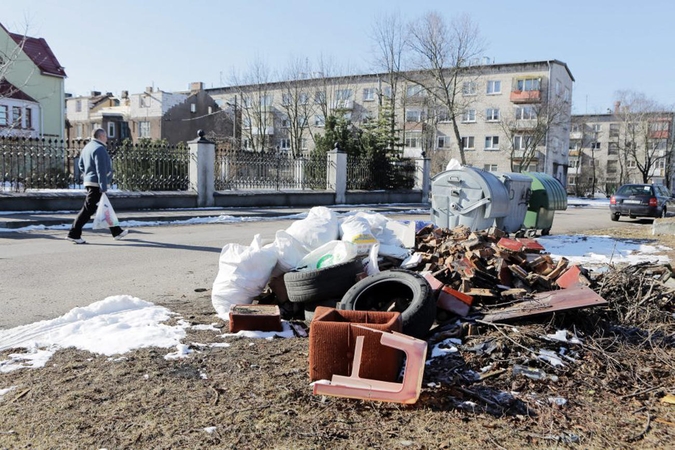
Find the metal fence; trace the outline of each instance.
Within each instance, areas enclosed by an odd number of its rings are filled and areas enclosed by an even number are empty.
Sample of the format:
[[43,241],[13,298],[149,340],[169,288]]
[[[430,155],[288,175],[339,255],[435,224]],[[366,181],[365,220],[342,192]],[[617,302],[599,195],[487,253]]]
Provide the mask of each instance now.
[[347,190],[381,190],[410,189],[414,187],[415,183],[415,176],[416,168],[415,161],[410,159],[390,160],[384,157],[378,158],[349,156],[347,160]]
[[[81,140],[65,141],[0,137],[0,166],[1,176],[0,191],[23,192],[29,190],[64,189],[82,189],[81,175],[78,168],[79,155],[86,142]],[[189,185],[189,149],[185,146],[171,146],[146,143],[136,145],[128,143],[120,144],[111,141],[107,147],[112,159],[114,173],[113,186],[121,190],[138,191],[155,191],[186,190]]]
[[217,149],[215,159],[215,190],[251,189],[290,190],[321,190],[326,189],[327,171],[327,157],[314,155],[310,157],[295,157],[289,152],[269,151],[257,152],[229,149]]

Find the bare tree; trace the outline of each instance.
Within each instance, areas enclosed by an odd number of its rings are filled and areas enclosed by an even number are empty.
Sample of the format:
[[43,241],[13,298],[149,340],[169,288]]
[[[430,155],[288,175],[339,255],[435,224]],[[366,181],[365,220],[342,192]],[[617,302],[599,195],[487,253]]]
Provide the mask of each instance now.
[[271,144],[268,129],[274,126],[274,120],[271,108],[273,100],[270,88],[270,84],[273,80],[272,72],[266,62],[257,57],[249,66],[247,71],[242,78],[233,73],[232,80],[241,101],[240,109],[242,122],[240,127],[243,140],[247,141],[250,149],[254,151],[263,151],[271,148]]
[[483,52],[483,42],[477,26],[467,14],[453,18],[448,25],[438,12],[430,12],[410,24],[407,45],[412,54],[411,67],[417,70],[405,72],[407,80],[423,89],[425,94],[447,109],[447,117],[452,123],[461,163],[466,165],[466,160],[458,124],[464,112],[473,101],[472,90],[475,90],[475,79],[471,80],[470,75],[478,76],[475,69],[471,67],[471,62]]
[[618,142],[618,148],[628,167],[634,167],[643,183],[647,183],[654,178],[664,176],[659,169],[666,169],[672,142],[672,136],[673,114],[653,100],[647,98],[644,94],[632,91],[618,91],[617,96],[617,101],[620,106],[615,114],[621,126],[621,136]]
[[282,125],[282,133],[286,131],[289,141],[291,150],[294,157],[301,155],[305,136],[309,129],[309,121],[315,109],[311,94],[306,79],[311,73],[311,69],[306,60],[298,59],[294,59],[289,62],[284,73],[284,77],[285,81],[282,82],[282,96],[280,107],[284,115],[282,119],[287,122]]
[[510,112],[502,115],[500,125],[506,137],[506,142],[500,145],[507,154],[513,172],[520,172],[528,169],[531,163],[538,161],[540,153],[539,149],[546,146],[549,132],[552,127],[560,126],[568,119],[569,104],[558,96],[545,103],[535,103],[521,104]]
[[403,62],[403,57],[407,44],[407,34],[405,30],[405,25],[399,14],[382,15],[376,19],[371,32],[371,38],[376,46],[374,52],[376,70],[384,72],[384,80],[380,82],[378,92],[379,106],[382,111],[390,111],[387,118],[389,131],[388,146],[392,151],[396,145],[397,122],[396,109],[400,82],[402,78]]

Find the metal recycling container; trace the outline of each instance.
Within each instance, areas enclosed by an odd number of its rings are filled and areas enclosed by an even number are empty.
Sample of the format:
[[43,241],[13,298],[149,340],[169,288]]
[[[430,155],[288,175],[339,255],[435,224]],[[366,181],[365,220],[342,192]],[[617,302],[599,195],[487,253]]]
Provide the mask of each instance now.
[[565,189],[560,181],[548,174],[539,172],[525,172],[522,174],[532,177],[531,194],[527,212],[525,216],[524,224],[525,228],[530,229],[541,230],[541,235],[548,235],[553,221],[555,210],[567,210],[567,194]]
[[495,219],[495,225],[500,229],[508,233],[515,233],[522,229],[527,211],[531,193],[532,178],[521,173],[507,172],[492,172],[505,186],[509,194],[509,206],[508,213],[503,217]]
[[437,174],[432,179],[431,193],[432,197],[431,208],[431,220],[437,226],[443,228],[453,228],[464,224],[472,230],[480,230],[487,229],[493,226],[496,218],[504,217],[508,213],[509,205],[509,194],[503,183],[495,176],[489,172],[471,167],[462,167]]

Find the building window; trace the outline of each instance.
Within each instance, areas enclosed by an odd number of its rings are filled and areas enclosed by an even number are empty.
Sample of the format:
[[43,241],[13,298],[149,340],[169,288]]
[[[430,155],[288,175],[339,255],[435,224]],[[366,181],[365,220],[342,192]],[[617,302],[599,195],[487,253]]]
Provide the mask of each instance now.
[[251,144],[250,139],[246,138],[242,140],[242,148],[247,150],[251,148]]
[[4,105],[0,105],[0,126],[7,126],[8,124],[8,107]]
[[450,116],[449,112],[447,108],[441,108],[437,110],[437,118],[438,122],[449,122],[450,120]]
[[82,110],[82,104],[81,100],[76,100],[75,105],[75,111],[77,112],[81,112]]
[[306,127],[308,123],[307,118],[307,116],[303,115],[299,116],[298,115],[297,121],[300,128]]
[[298,102],[300,105],[304,105],[308,104],[309,100],[309,96],[307,93],[303,92],[301,92],[298,97]]
[[406,96],[409,97],[419,97],[423,96],[423,89],[421,86],[417,85],[408,85],[406,89]]
[[607,174],[614,174],[618,173],[618,161],[614,160],[609,160],[611,161],[607,161],[607,168],[606,170]]
[[592,142],[590,146],[591,149],[594,150],[600,150],[601,148],[601,143],[599,142]]
[[465,137],[462,137],[462,148],[465,150],[472,150],[475,148],[474,145],[474,136],[469,136]]
[[364,88],[363,91],[363,100],[366,101],[374,101],[375,99],[376,89],[374,88]]
[[501,81],[497,80],[488,80],[487,85],[487,94],[489,95],[500,94],[501,92]]
[[244,116],[242,119],[242,125],[246,128],[251,128],[251,118],[247,116]]
[[629,168],[636,168],[637,166],[637,162],[633,159],[631,159],[626,162],[626,167]]
[[411,135],[407,136],[406,135],[405,143],[405,147],[408,148],[421,148],[421,140],[420,136],[414,136],[416,135],[410,136]]
[[610,142],[608,145],[608,155],[618,155],[619,153],[618,144],[615,142]]
[[496,122],[500,120],[500,110],[497,108],[488,108],[486,111],[486,121],[491,122]]
[[609,136],[610,138],[615,137],[619,137],[619,133],[620,129],[619,128],[619,124],[610,124],[609,127]]
[[286,117],[285,117],[281,119],[281,127],[284,128],[288,128],[290,125],[290,120]]
[[513,146],[515,150],[525,150],[530,146],[532,137],[528,135],[515,135],[514,138]]
[[282,150],[289,150],[291,147],[289,138],[283,138],[279,140],[279,149]]
[[273,95],[269,94],[265,94],[267,95],[261,95],[259,99],[259,103],[261,107],[264,107],[271,106],[273,102]]
[[32,130],[33,126],[32,113],[32,109],[30,108],[26,108],[25,113],[25,127]]
[[150,122],[148,121],[143,121],[139,122],[139,138],[150,138]]
[[499,136],[486,136],[485,139],[485,150],[498,150],[499,148]]
[[108,122],[107,131],[107,136],[110,137],[115,137],[115,123],[113,122]]
[[519,107],[516,108],[516,120],[531,120],[537,118],[537,114],[535,108],[530,105]]
[[571,127],[571,131],[572,133],[576,133],[580,132],[580,125],[578,124],[572,124]]
[[444,148],[448,146],[449,146],[450,138],[447,136],[438,136],[437,139],[437,148]]
[[325,125],[325,117],[322,115],[315,115],[314,120],[314,125],[318,127],[324,127]]
[[498,169],[498,165],[496,164],[485,164],[484,166],[484,170],[490,172],[496,172]]
[[20,128],[22,127],[22,108],[18,106],[13,106],[12,109],[12,122],[13,126]]
[[142,108],[146,108],[150,107],[151,98],[148,96],[143,94],[139,96],[139,107]]
[[462,122],[475,122],[476,120],[476,111],[473,109],[467,109],[469,110],[464,110],[462,114]]
[[392,90],[390,86],[387,86],[382,89],[382,94],[385,98],[389,98],[389,100],[392,96]]
[[341,101],[347,101],[351,99],[352,95],[352,90],[350,89],[341,89],[336,91],[336,100]]
[[600,124],[593,124],[592,128],[594,132],[598,133],[602,131],[602,125]]
[[568,161],[570,169],[571,168],[578,168],[579,166],[579,158],[577,157],[569,157]]
[[420,110],[406,110],[406,122],[422,122],[422,111]]
[[462,91],[463,95],[476,95],[477,93],[476,82],[472,81],[464,81],[462,87]]
[[536,91],[540,90],[540,78],[526,78],[517,80],[516,85],[516,91]]
[[325,101],[326,97],[325,92],[320,91],[316,91],[318,92],[315,92],[314,101],[315,104],[325,104]]
[[283,94],[282,95],[282,106],[287,106],[291,105],[291,95],[286,93],[285,93]]
[[83,134],[83,124],[79,123],[78,122],[75,126],[76,134],[75,132],[76,138],[81,139]]

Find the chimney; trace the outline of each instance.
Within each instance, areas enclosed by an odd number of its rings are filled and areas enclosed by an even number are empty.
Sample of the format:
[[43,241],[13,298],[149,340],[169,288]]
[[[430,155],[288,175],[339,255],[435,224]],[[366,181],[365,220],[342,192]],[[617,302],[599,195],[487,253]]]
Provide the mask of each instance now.
[[619,114],[620,110],[621,102],[619,101],[615,101],[614,106],[614,114]]
[[129,95],[129,94],[128,90],[125,90],[121,91],[121,98],[123,99],[127,99]]
[[148,93],[152,93],[153,91],[153,87],[151,86],[149,86],[145,88],[145,92]]
[[113,96],[112,92],[106,92],[106,96],[111,97]]
[[190,91],[194,93],[194,92],[198,92],[203,90],[204,88],[204,83],[202,82],[192,82],[189,87]]
[[91,97],[95,97],[101,95],[101,92],[99,91],[91,91],[90,94]]

